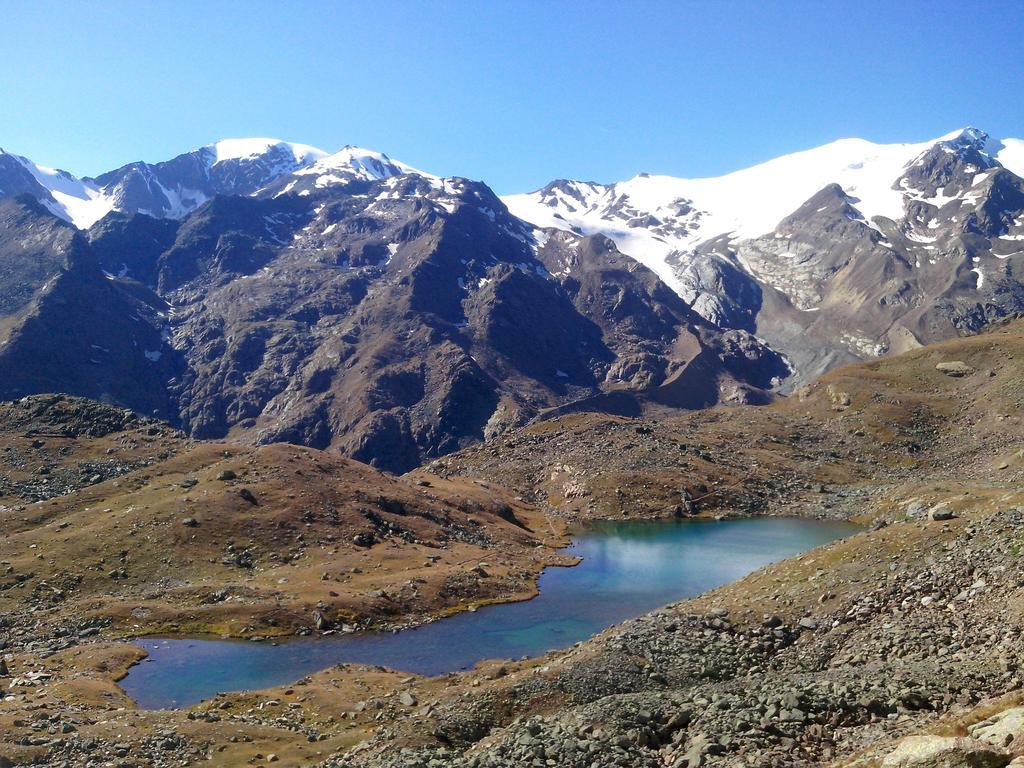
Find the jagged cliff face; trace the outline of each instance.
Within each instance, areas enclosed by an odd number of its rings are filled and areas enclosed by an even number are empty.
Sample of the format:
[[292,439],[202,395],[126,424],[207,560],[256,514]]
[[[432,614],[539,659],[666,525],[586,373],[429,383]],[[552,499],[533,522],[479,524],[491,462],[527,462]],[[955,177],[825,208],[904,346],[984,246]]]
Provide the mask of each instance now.
[[796,373],[784,385],[791,388],[840,362],[867,358],[977,330],[994,319],[1020,311],[1022,288],[1016,277],[1024,249],[1024,184],[1017,140],[997,142],[973,128],[920,145],[882,146],[848,140],[716,179],[688,180],[643,176],[614,186],[558,181],[530,195],[505,198],[515,213],[529,220],[579,232],[605,232],[626,252],[654,268],[697,312],[714,324],[753,332],[788,358]]
[[[25,376],[4,376],[8,396],[53,389],[102,398],[168,416],[193,436],[328,447],[390,471],[403,471],[559,408],[606,409],[626,413],[764,400],[763,389],[788,372],[782,360],[746,332],[724,332],[697,315],[650,271],[620,253],[610,239],[541,232],[515,218],[484,184],[458,179],[442,179],[350,152],[288,175],[253,196],[217,196],[180,220],[112,212],[83,236],[35,204],[33,226],[50,226],[73,243],[84,271],[52,266],[60,284],[89,289],[92,309],[78,308],[76,320],[49,305],[50,286],[37,288],[43,322],[31,342],[19,346]],[[138,350],[141,375],[119,358],[102,363],[103,376],[82,361],[63,366],[73,378],[58,381],[33,374],[55,346],[88,358],[95,342],[77,338],[83,324]],[[21,223],[7,224],[12,243],[24,240]],[[1,258],[26,260],[20,246],[10,247]],[[13,347],[0,351],[0,363],[12,358]],[[94,297],[105,291],[125,300]],[[148,310],[122,305],[130,299]],[[29,206],[27,197],[7,204]]]

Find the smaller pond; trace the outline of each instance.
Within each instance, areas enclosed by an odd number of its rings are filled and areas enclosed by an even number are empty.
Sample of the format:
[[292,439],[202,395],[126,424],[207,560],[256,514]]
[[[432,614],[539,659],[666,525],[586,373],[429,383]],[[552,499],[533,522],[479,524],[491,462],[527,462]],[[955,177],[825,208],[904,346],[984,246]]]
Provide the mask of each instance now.
[[275,645],[232,640],[146,639],[134,641],[151,655],[132,669],[120,685],[142,708],[187,707],[220,692],[263,688],[290,683],[308,674],[342,662],[380,665],[413,673],[436,675],[466,669],[485,659],[537,656],[589,637],[616,623],[736,580],[754,570],[856,532],[859,528],[847,523],[781,518],[758,518],[745,520],[600,523],[575,536],[569,552],[584,559],[576,568],[546,568],[539,580],[540,596],[528,601],[488,606],[401,632],[298,638]]

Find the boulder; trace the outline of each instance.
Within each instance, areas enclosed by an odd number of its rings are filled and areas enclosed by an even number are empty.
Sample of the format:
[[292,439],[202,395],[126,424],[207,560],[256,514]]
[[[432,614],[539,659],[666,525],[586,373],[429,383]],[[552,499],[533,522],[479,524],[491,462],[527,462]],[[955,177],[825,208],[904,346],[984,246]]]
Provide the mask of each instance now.
[[844,410],[850,406],[851,400],[849,393],[840,390],[832,384],[828,384],[826,390],[832,405],[833,410],[840,411]]
[[248,503],[252,505],[257,505],[258,501],[255,495],[249,488],[243,488],[238,491],[238,496]]
[[914,518],[920,517],[925,514],[928,508],[925,502],[919,499],[914,499],[906,504],[905,510],[907,517]]
[[1005,747],[1020,735],[1024,734],[1024,707],[1015,707],[1004,711],[969,727],[968,732],[974,739],[999,747]]
[[353,542],[356,546],[369,548],[373,546],[375,542],[375,538],[372,533],[357,533],[353,538]]
[[975,369],[960,361],[939,362],[934,368],[948,376],[957,378],[966,376],[975,372]]
[[1010,756],[986,743],[969,738],[934,736],[912,736],[903,740],[895,750],[884,757],[881,768],[1003,768],[1010,762]]

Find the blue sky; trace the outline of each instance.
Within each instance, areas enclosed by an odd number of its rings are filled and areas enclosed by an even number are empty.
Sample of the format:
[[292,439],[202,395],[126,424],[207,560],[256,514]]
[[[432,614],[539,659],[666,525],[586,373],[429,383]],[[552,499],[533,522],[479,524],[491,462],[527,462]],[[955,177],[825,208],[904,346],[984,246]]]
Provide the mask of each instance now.
[[642,171],[688,176],[714,175],[849,135],[880,141],[919,141],[972,123],[999,137],[1024,136],[1024,2],[915,2],[804,2],[508,1],[241,2],[237,1],[58,2],[38,0],[3,3],[4,63],[0,70],[0,147],[84,176],[139,159],[157,161],[222,137],[269,136],[335,149],[347,143],[373,148],[431,172],[484,179],[500,193],[531,190],[558,176],[611,182]]

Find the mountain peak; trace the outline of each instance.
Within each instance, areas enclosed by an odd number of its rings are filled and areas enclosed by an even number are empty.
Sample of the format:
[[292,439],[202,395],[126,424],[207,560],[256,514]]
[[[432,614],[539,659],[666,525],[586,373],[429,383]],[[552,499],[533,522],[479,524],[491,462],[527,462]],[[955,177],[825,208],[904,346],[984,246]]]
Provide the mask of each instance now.
[[272,138],[231,138],[218,141],[203,148],[214,151],[214,164],[230,160],[243,160],[254,159],[273,151],[291,154],[295,162],[299,164],[308,164],[328,156],[327,152],[310,145],[295,143]]
[[401,175],[410,174],[432,179],[436,177],[395,160],[381,152],[351,145],[347,145],[338,151],[296,170],[289,176],[281,179],[282,187],[274,190],[275,194],[293,193],[308,194],[315,190],[356,182],[378,181]]
[[36,196],[56,215],[86,229],[113,210],[141,212],[156,218],[180,218],[216,195],[254,195],[271,187],[277,192],[302,192],[342,184],[377,181],[412,173],[434,182],[437,178],[376,151],[349,145],[332,154],[313,146],[269,137],[225,138],[158,163],[133,162],[95,178],[80,179],[67,172],[42,166],[18,155],[0,151],[5,163],[0,170],[0,196],[27,192]]
[[406,173],[414,173],[426,175],[400,162],[392,160],[388,155],[377,151],[352,145],[346,145],[338,151],[319,160],[316,166],[330,169],[345,168],[350,168],[371,178],[379,179]]
[[973,149],[983,152],[992,145],[999,143],[990,141],[989,134],[982,130],[974,127],[969,126],[960,130],[947,134],[939,139],[937,143],[946,148],[954,150]]

